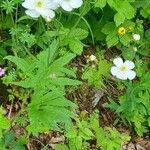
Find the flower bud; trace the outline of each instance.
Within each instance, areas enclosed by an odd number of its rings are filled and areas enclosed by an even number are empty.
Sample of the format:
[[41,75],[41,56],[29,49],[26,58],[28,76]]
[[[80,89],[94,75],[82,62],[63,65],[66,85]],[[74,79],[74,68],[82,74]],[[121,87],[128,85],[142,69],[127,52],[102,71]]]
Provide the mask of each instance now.
[[95,61],[96,60],[96,56],[95,55],[91,55],[90,57],[90,61]]
[[141,37],[140,36],[139,34],[133,34],[133,38],[135,41],[139,41]]

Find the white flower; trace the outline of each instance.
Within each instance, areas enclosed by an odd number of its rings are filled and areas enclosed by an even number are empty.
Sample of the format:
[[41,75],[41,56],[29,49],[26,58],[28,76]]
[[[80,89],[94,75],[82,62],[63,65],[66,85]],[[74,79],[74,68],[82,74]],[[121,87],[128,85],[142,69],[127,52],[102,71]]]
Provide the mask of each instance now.
[[133,38],[135,41],[139,41],[141,37],[140,36],[139,34],[133,34]]
[[37,17],[41,16],[46,19],[47,18],[53,18],[55,16],[55,12],[52,10],[55,10],[58,6],[59,5],[52,0],[25,0],[22,4],[22,6],[26,8],[27,10],[24,12],[28,15],[34,18],[39,18]]
[[90,61],[95,61],[96,60],[96,56],[95,55],[91,55],[90,57]]
[[132,80],[136,77],[136,75],[135,71],[132,70],[135,66],[133,62],[128,60],[127,59],[124,63],[122,59],[118,57],[119,58],[114,59],[113,63],[116,65],[112,67],[111,70],[112,75],[117,77],[118,79],[127,80],[127,79]]
[[83,1],[81,0],[55,0],[55,2],[57,2],[63,9],[67,11],[71,11],[75,8],[79,8],[83,3]]

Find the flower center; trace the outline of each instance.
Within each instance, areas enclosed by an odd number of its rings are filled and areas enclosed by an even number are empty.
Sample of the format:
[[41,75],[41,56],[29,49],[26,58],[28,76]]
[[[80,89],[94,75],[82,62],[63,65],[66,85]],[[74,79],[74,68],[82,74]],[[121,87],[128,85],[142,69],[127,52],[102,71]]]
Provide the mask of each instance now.
[[127,69],[127,66],[123,65],[124,66],[121,66],[120,70],[123,72],[127,71],[128,67]]
[[119,35],[124,35],[126,31],[124,27],[120,27],[118,31]]
[[41,2],[43,1],[37,1],[36,4],[36,8],[41,8],[45,5]]

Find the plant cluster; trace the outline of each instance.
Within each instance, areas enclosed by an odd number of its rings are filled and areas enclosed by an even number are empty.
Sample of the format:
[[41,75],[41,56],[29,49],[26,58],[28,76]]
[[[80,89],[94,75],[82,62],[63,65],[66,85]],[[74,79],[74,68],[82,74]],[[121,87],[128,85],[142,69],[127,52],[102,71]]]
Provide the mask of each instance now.
[[56,149],[59,150],[65,149],[66,150],[79,150],[90,149],[90,146],[88,142],[89,140],[96,139],[96,147],[97,149],[100,148],[103,150],[113,150],[117,149],[117,150],[121,149],[122,144],[130,140],[130,137],[126,135],[122,135],[114,128],[107,127],[104,129],[101,127],[100,127],[98,119],[98,112],[94,112],[89,118],[87,118],[84,116],[79,116],[79,118],[75,118],[76,122],[75,126],[66,132],[65,137],[67,138],[68,144],[68,148],[67,145],[61,144],[57,145]]
[[[117,114],[118,123],[123,123],[129,127],[133,127],[133,129],[140,137],[149,132],[150,122],[150,87],[149,55],[150,45],[150,1],[144,0],[81,0],[0,0],[0,79],[7,88],[8,100],[0,100],[0,150],[10,149],[15,150],[21,150],[25,149],[30,141],[30,137],[37,137],[41,134],[52,131],[64,134],[66,139],[64,143],[56,145],[56,150],[86,150],[91,148],[91,141],[96,141],[95,147],[107,150],[120,150],[123,143],[130,140],[130,137],[119,133],[116,128],[108,127],[102,128],[99,122],[98,113],[94,113],[87,116],[82,116],[80,111],[77,111],[78,105],[73,99],[69,99],[67,94],[70,89],[74,92],[83,82],[87,82],[89,87],[106,92],[107,99],[109,100],[104,107],[111,109]],[[86,60],[82,66],[81,73],[81,78],[77,78],[78,71],[76,67],[72,67],[71,62],[79,55]],[[115,98],[111,95],[108,95],[107,84],[110,80],[114,83],[115,87],[120,93],[124,93]],[[16,135],[13,131],[13,126],[19,126],[24,132],[20,135]],[[89,46],[93,48],[88,56],[84,56],[83,51],[86,51]]]

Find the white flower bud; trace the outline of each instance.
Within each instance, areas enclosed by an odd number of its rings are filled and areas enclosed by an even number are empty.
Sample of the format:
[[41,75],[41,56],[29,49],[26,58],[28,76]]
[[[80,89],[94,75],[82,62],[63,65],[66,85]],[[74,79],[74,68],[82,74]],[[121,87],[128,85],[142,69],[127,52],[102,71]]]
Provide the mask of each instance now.
[[90,57],[90,61],[95,61],[96,60],[96,56],[95,55],[91,55]]
[[141,37],[140,36],[139,34],[133,34],[133,38],[135,41],[139,41]]

